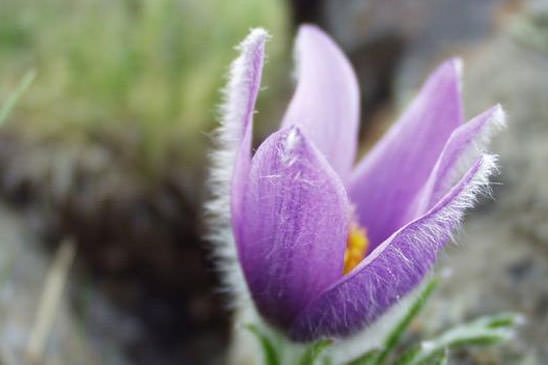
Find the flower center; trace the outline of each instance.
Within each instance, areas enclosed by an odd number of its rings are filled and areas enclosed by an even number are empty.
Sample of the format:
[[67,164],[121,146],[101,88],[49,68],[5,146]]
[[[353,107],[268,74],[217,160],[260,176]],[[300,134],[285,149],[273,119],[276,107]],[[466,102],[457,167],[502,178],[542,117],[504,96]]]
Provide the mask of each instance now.
[[366,230],[356,223],[352,222],[350,225],[349,232],[347,239],[347,245],[345,254],[344,259],[344,265],[343,274],[347,274],[353,269],[362,261],[366,254],[369,242],[367,238]]

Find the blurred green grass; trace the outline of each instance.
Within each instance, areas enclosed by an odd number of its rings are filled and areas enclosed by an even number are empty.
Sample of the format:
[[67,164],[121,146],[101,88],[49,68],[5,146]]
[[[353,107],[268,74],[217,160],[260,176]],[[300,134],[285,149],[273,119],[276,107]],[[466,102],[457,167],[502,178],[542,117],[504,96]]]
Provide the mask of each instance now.
[[85,141],[96,135],[114,135],[137,145],[145,165],[161,166],[174,152],[191,162],[204,154],[203,132],[211,130],[216,116],[216,108],[221,98],[219,90],[223,85],[230,61],[235,57],[234,48],[253,26],[264,26],[274,36],[268,47],[269,64],[265,73],[266,84],[276,89],[277,68],[287,49],[288,16],[284,0],[2,0],[0,16],[0,101],[6,98],[29,69],[37,70],[37,79],[21,99],[11,118],[10,125],[27,136],[44,139],[58,138]]

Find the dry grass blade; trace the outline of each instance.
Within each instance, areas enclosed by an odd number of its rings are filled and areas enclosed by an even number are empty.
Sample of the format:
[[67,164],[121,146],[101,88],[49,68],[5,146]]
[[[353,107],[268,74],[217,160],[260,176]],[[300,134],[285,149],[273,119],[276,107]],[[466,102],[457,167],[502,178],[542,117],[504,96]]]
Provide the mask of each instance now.
[[56,252],[54,260],[48,271],[42,294],[39,303],[35,321],[28,344],[26,352],[28,363],[33,364],[38,363],[41,359],[46,343],[48,335],[51,331],[54,322],[56,310],[58,308],[69,271],[75,255],[75,245],[72,239],[65,239],[60,245]]

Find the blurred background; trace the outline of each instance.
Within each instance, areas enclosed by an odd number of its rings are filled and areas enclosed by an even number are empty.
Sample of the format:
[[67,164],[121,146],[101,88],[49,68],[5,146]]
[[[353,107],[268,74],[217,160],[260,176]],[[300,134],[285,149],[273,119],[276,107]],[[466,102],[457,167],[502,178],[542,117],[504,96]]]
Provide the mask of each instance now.
[[[272,37],[267,46],[268,57],[255,121],[257,142],[276,128],[292,93],[292,39],[300,22],[318,23],[337,40],[353,62],[362,88],[361,154],[369,148],[394,121],[430,71],[446,58],[457,54],[464,59],[464,97],[468,118],[500,101],[507,112],[509,128],[493,141],[493,149],[500,154],[502,168],[495,185],[495,201],[485,201],[473,212],[458,240],[461,244],[445,253],[442,266],[451,274],[412,329],[411,336],[428,335],[466,319],[503,310],[520,311],[529,318],[514,341],[500,348],[463,351],[455,355],[459,364],[548,364],[548,143],[548,0],[161,0],[2,0],[0,7],[0,104],[8,101],[23,79],[34,78],[0,128],[0,362],[5,364],[34,363],[49,364],[223,364],[230,333],[226,306],[203,234],[206,230],[201,205],[206,198],[207,157],[228,65],[237,54],[234,48],[253,26],[267,27]],[[60,287],[64,278],[66,290],[50,300],[52,310],[39,313],[45,287]]]

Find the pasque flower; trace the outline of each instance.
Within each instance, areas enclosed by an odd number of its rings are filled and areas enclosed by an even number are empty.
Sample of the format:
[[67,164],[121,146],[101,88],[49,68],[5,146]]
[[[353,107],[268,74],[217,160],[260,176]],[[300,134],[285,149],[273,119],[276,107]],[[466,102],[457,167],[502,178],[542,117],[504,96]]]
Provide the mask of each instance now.
[[358,84],[350,63],[332,40],[317,27],[307,25],[300,28],[296,42],[298,84],[280,127],[252,153],[252,120],[262,72],[266,34],[262,29],[253,30],[240,47],[241,55],[233,64],[220,133],[222,149],[217,155],[213,180],[226,186],[216,191],[217,199],[212,209],[221,211],[230,222],[231,234],[218,239],[228,243],[223,247],[225,256],[235,255],[232,277],[242,276],[256,308],[265,321],[296,341],[308,341],[323,337],[344,337],[367,327],[419,284],[435,263],[438,254],[459,225],[465,209],[472,206],[478,193],[488,188],[489,176],[495,169],[495,157],[485,152],[488,137],[503,121],[502,109],[497,105],[464,124],[460,90],[460,60],[447,60],[431,75],[407,110],[379,142],[355,165],[360,102]]

